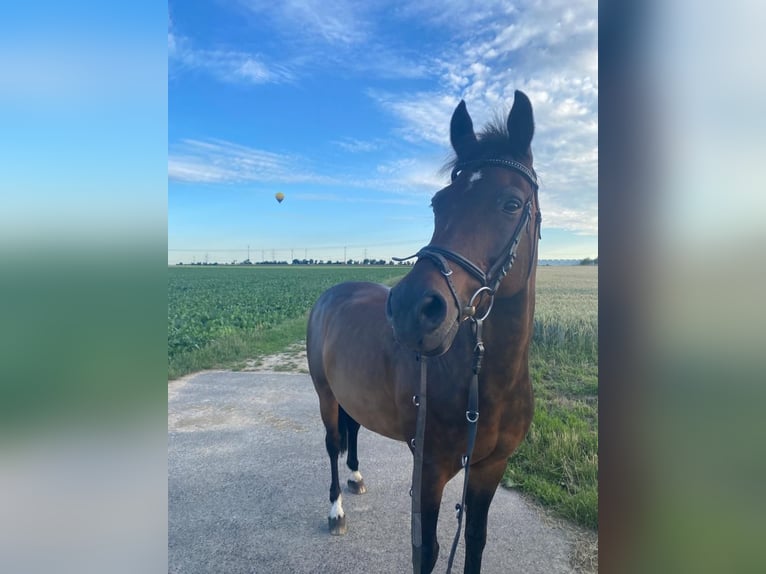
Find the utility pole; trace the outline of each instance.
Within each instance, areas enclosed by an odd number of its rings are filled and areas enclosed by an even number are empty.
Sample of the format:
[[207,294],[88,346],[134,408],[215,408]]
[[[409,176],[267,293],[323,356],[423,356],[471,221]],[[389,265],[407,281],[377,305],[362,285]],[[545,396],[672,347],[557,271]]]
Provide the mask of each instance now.
[[347,248],[348,247],[344,246],[344,253],[343,264],[346,264],[347,260]]
[[247,250],[247,260],[250,261],[250,246],[248,243]]

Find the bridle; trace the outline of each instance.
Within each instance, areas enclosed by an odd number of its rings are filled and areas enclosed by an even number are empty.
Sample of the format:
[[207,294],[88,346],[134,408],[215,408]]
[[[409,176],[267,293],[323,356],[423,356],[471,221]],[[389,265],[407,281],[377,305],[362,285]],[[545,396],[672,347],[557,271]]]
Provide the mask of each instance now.
[[[427,258],[433,261],[445,278],[458,310],[457,324],[476,315],[476,302],[486,294],[490,296],[490,305],[483,318],[488,317],[496,293],[501,282],[511,269],[516,259],[516,254],[523,230],[528,227],[532,217],[533,199],[536,208],[535,225],[538,238],[541,239],[541,224],[542,216],[539,207],[538,197],[539,182],[534,170],[515,160],[489,158],[458,163],[452,170],[451,179],[453,183],[462,172],[468,169],[474,170],[485,165],[507,168],[520,173],[532,184],[534,192],[524,205],[521,218],[509,240],[486,273],[478,266],[456,251],[436,245],[427,245],[412,256],[392,259],[399,262],[415,258]],[[480,287],[470,299],[468,305],[463,306],[451,278],[453,272],[449,264],[448,260],[459,265],[470,275],[479,281]],[[532,251],[527,276],[531,273],[536,253]],[[536,251],[536,242],[533,242],[532,249]]]
[[[456,505],[457,530],[452,545],[446,572],[450,574],[461,531],[466,498],[471,457],[476,438],[479,414],[478,405],[478,376],[481,369],[484,352],[482,337],[483,323],[492,310],[495,295],[503,278],[509,273],[514,263],[522,232],[531,222],[533,197],[536,210],[535,219],[535,228],[537,239],[541,238],[541,213],[538,200],[539,183],[535,171],[515,160],[497,159],[483,159],[455,164],[450,178],[454,182],[462,171],[488,165],[503,167],[520,173],[532,184],[534,192],[524,205],[522,216],[513,233],[498,257],[486,273],[467,258],[455,251],[444,247],[429,245],[410,257],[393,259],[400,261],[427,258],[434,262],[446,280],[458,310],[458,316],[450,331],[455,330],[464,319],[471,319],[475,342],[473,354],[472,377],[469,386],[467,409],[465,414],[468,425],[468,436],[466,453],[461,459],[464,475],[461,503]],[[411,493],[412,499],[411,529],[414,552],[413,568],[416,574],[421,571],[422,553],[421,490],[427,395],[427,358],[417,354],[421,372],[419,395],[413,396],[413,403],[418,410],[416,425],[416,437],[410,442],[414,452],[413,476]],[[449,260],[457,264],[479,281],[480,286],[470,299],[467,305],[462,306],[451,277],[453,272],[449,265]],[[482,317],[476,314],[477,304],[485,293],[490,297],[489,305]],[[532,241],[527,281],[531,275],[536,257],[537,241]]]

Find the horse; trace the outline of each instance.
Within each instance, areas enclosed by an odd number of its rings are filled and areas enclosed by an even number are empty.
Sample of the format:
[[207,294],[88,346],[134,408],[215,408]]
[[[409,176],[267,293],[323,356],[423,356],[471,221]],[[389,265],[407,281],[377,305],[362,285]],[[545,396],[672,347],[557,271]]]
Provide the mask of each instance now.
[[[436,528],[444,485],[463,468],[465,472],[464,499],[458,518],[466,511],[464,574],[479,574],[487,535],[487,513],[510,456],[525,437],[533,417],[534,403],[528,365],[535,301],[535,276],[541,219],[531,145],[534,129],[533,108],[526,94],[517,90],[506,122],[496,117],[477,135],[463,99],[457,106],[450,121],[450,141],[456,155],[447,165],[453,181],[433,196],[434,230],[430,243],[417,253],[417,261],[405,277],[392,288],[373,283],[351,282],[336,285],[321,295],[310,312],[306,340],[309,371],[318,397],[331,469],[329,530],[337,536],[347,531],[338,472],[338,456],[348,450],[346,461],[351,474],[347,484],[350,493],[364,493],[367,487],[359,470],[357,437],[360,426],[392,439],[407,442],[414,456],[413,499],[412,545],[414,574],[428,574],[434,569],[439,551]],[[459,527],[452,550],[459,540]]]

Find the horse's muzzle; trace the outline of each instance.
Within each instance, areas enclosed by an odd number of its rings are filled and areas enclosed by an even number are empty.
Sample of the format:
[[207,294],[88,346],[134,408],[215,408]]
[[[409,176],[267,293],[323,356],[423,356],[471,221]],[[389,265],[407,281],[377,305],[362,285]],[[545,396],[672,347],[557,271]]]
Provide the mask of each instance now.
[[426,356],[441,355],[449,349],[458,326],[457,311],[449,308],[447,301],[441,293],[432,289],[421,290],[409,285],[405,279],[389,291],[386,307],[386,315],[393,328],[395,339],[400,343]]

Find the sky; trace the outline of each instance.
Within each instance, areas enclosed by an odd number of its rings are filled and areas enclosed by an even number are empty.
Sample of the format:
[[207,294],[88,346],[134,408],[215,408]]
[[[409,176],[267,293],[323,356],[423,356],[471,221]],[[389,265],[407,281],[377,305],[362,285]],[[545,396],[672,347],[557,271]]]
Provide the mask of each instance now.
[[[429,199],[450,179],[440,168],[450,158],[449,121],[456,105],[464,98],[477,130],[498,114],[508,115],[516,88],[525,92],[532,102],[537,126],[532,147],[541,184],[540,199],[544,219],[540,259],[598,257],[598,106],[597,3],[593,1],[493,1],[421,0],[417,2],[322,0],[217,0],[191,3],[170,1],[168,28],[168,263],[258,260],[390,258],[412,254],[429,241],[434,225]],[[273,197],[279,191],[286,197],[281,204]]]

